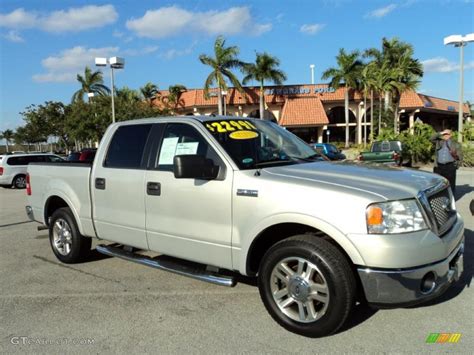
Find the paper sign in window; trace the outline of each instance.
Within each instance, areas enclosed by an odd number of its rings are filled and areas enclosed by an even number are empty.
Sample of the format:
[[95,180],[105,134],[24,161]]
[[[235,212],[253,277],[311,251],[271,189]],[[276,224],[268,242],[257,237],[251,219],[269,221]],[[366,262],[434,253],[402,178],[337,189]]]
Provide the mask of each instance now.
[[199,142],[188,142],[184,143],[178,143],[176,148],[176,152],[175,155],[193,155],[197,153]]
[[159,160],[159,165],[172,165],[178,143],[179,137],[170,137],[172,138],[167,138],[163,139],[163,141],[160,153]]

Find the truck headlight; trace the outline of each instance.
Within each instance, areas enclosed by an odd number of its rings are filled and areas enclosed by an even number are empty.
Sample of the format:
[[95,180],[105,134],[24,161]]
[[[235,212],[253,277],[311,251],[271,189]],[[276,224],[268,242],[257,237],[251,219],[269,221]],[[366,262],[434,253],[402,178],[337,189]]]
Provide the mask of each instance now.
[[391,202],[377,203],[367,206],[366,215],[368,234],[390,234],[412,232],[422,230],[428,228],[421,211],[419,205],[415,199],[411,199],[409,200],[393,201]]

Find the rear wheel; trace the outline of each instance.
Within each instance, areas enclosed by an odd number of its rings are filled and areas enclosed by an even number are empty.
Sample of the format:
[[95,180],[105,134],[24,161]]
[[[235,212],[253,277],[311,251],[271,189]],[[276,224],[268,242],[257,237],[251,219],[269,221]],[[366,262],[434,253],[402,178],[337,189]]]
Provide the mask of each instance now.
[[65,263],[75,263],[80,262],[86,259],[91,247],[91,238],[82,236],[79,231],[73,215],[69,207],[57,209],[52,215],[49,227],[49,237],[51,246],[54,253],[59,260]]
[[13,182],[13,186],[18,189],[22,189],[26,188],[27,183],[25,175],[18,175],[14,178]]
[[310,337],[320,337],[334,333],[341,327],[347,318],[355,302],[355,280],[349,264],[344,255],[332,244],[322,239],[309,235],[301,235],[286,239],[276,244],[266,253],[259,270],[259,289],[262,300],[271,316],[282,326],[291,332]]

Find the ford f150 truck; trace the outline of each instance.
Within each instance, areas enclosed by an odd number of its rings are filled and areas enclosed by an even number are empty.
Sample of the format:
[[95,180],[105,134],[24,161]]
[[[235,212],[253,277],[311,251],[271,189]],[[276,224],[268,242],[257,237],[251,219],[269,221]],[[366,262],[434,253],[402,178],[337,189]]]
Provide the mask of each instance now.
[[463,267],[464,227],[447,181],[438,175],[394,167],[363,165],[359,163],[315,161],[315,151],[294,135],[269,121],[232,117],[189,116],[137,120],[112,124],[105,133],[92,165],[68,163],[41,163],[28,166],[27,191],[30,200],[26,210],[30,218],[48,226],[50,243],[57,258],[66,264],[84,261],[91,246],[91,237],[105,241],[96,247],[99,252],[216,284],[233,286],[236,273],[257,278],[261,298],[270,315],[281,325],[292,332],[311,337],[323,336],[336,332],[346,320],[358,297],[372,304],[386,306],[413,304],[437,297],[459,278]]

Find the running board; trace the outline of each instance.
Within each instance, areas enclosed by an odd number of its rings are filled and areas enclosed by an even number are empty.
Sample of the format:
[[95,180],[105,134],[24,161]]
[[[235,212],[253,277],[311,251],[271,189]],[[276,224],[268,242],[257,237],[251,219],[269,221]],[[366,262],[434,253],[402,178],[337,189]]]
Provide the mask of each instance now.
[[118,247],[105,245],[99,245],[95,247],[99,253],[120,258],[129,261],[141,264],[147,266],[189,277],[195,279],[223,286],[231,287],[235,286],[235,281],[233,277],[220,274],[200,268],[194,265],[201,265],[166,256],[151,257],[130,252]]

